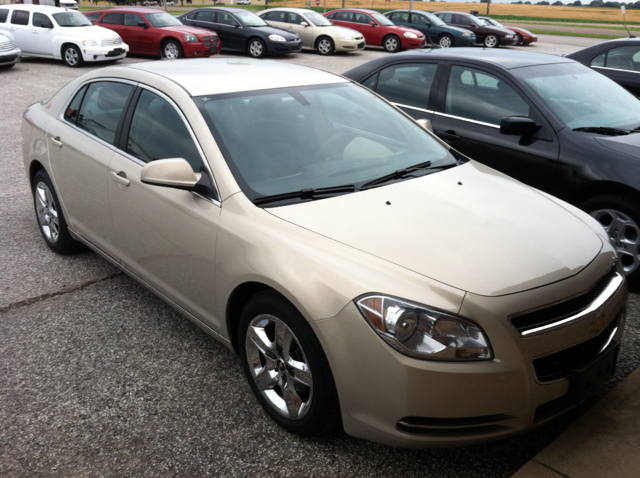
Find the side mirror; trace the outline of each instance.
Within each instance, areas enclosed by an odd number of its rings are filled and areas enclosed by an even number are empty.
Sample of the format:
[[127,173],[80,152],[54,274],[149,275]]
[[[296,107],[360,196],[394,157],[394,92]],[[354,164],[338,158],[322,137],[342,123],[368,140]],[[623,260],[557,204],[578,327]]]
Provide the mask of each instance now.
[[240,27],[240,24],[238,22],[234,21],[231,23],[231,27],[232,26],[236,28]]
[[529,137],[531,136],[541,127],[532,119],[527,117],[515,116],[511,116],[502,119],[500,125],[500,134]]
[[419,119],[415,121],[423,128],[428,131],[433,132],[432,124],[430,120],[428,119]]
[[50,22],[43,22],[40,26],[41,28],[52,29],[54,28],[53,24]]
[[158,160],[149,163],[144,166],[141,173],[141,182],[154,185],[189,190],[194,190],[201,177],[201,173],[195,173],[188,162],[182,158],[172,158],[168,159]]
[[372,21],[368,23],[370,24],[369,25],[374,27],[378,25],[373,21]]
[[139,21],[137,24],[137,26],[144,27],[146,28],[148,25],[143,21]]
[[306,21],[302,21],[300,24],[301,26],[308,27],[309,25]]

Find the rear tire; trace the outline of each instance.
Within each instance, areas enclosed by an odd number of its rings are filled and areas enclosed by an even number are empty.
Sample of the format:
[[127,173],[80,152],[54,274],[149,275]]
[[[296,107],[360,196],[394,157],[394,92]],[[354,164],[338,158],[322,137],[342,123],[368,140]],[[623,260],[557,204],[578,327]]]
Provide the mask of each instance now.
[[388,52],[393,53],[400,51],[401,47],[401,42],[399,38],[395,35],[389,35],[383,39],[382,45],[384,49]]
[[595,218],[605,229],[609,237],[610,242],[616,251],[623,266],[629,283],[635,285],[640,284],[640,203],[622,196],[602,195],[588,200],[579,207]]

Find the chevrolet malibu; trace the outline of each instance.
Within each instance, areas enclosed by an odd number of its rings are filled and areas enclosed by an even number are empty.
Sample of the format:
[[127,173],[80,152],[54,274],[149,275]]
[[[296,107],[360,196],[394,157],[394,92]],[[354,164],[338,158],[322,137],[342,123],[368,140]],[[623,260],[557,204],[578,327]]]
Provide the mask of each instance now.
[[27,107],[22,126],[24,160],[41,235],[53,252],[70,253],[83,243],[126,272],[240,356],[245,373],[258,402],[279,426],[306,437],[340,425],[348,434],[391,445],[415,447],[468,444],[512,435],[542,424],[581,402],[614,371],[625,320],[626,286],[623,270],[599,222],[576,208],[469,159],[430,134],[427,122],[416,122],[374,94],[344,78],[302,66],[258,60],[191,60],[152,62],[94,70],[74,80],[49,99]]

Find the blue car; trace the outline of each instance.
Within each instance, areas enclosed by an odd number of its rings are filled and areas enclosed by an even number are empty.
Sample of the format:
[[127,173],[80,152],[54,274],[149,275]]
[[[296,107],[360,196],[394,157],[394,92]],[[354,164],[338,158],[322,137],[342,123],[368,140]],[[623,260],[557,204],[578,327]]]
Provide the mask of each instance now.
[[395,24],[410,27],[420,31],[424,33],[429,43],[438,45],[443,48],[456,47],[466,47],[476,42],[476,38],[475,33],[466,29],[450,26],[434,15],[423,11],[395,10],[383,14],[387,17]]

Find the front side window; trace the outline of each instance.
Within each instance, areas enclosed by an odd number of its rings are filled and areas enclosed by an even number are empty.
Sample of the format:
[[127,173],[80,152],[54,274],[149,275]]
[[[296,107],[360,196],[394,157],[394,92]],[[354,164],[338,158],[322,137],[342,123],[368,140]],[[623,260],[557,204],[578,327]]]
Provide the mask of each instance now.
[[438,66],[437,64],[403,64],[401,65],[393,65],[382,70],[379,75],[376,92],[388,100],[395,103],[406,106],[411,106],[423,109],[427,108],[428,101],[432,85]]
[[409,21],[409,13],[403,12],[397,12],[391,15],[391,20],[395,22],[399,22],[399,21],[408,23]]
[[202,168],[202,159],[189,130],[175,107],[163,98],[147,90],[143,90],[136,105],[129,132],[126,148],[126,152],[146,163],[156,160],[172,158],[183,158],[188,161],[195,172],[200,172]]
[[304,21],[305,21],[303,17],[295,13],[290,12],[288,15],[288,23],[293,24],[300,24]]
[[640,71],[640,46],[625,46],[612,49],[598,56],[591,61],[591,66],[597,66],[615,69],[631,71]]
[[94,22],[98,20],[102,14],[103,13],[97,12],[93,12],[95,13],[87,13],[85,16],[92,22]]
[[354,13],[352,12],[338,12],[334,15],[330,16],[330,18],[334,19],[339,21],[354,22]]
[[466,26],[471,26],[475,24],[467,17],[462,15],[455,15],[455,19],[454,20],[455,24]]
[[139,23],[142,22],[146,24],[141,16],[134,14],[126,13],[124,16],[124,25],[129,26],[133,26],[140,27]]
[[35,12],[33,16],[33,26],[36,27],[40,27],[44,24],[52,24],[51,20],[46,15],[39,13]]
[[[367,90],[351,83],[338,83],[327,85],[281,88],[194,98],[236,179],[249,199],[254,200],[268,196],[310,189],[352,185],[357,188],[369,181],[406,167],[431,161],[435,169],[456,163],[454,159],[434,138],[415,123]],[[425,169],[415,176],[429,173]]]
[[413,24],[425,26],[429,24],[425,16],[418,14],[412,14],[411,17],[411,23]]
[[367,24],[368,24],[373,21],[373,19],[367,15],[360,13],[355,13],[354,16],[354,20],[356,23]]
[[[88,86],[77,115],[76,125],[82,129],[110,144],[115,145],[115,132],[129,97],[134,88],[132,85],[115,82],[94,82]],[[71,113],[68,108],[67,112]],[[74,100],[70,106],[74,104]]]
[[464,118],[494,125],[499,125],[502,119],[509,116],[529,116],[529,106],[515,90],[501,79],[484,71],[458,66],[452,66],[447,89],[445,107],[445,113]]
[[232,25],[237,24],[237,22],[233,16],[224,12],[218,12],[217,19],[217,23],[225,25]]
[[18,10],[14,10],[11,20],[12,25],[13,24],[20,25],[28,25],[29,23],[29,12],[27,11]]
[[120,13],[109,13],[102,19],[101,23],[108,24],[118,25],[122,25],[124,22],[124,14]]

